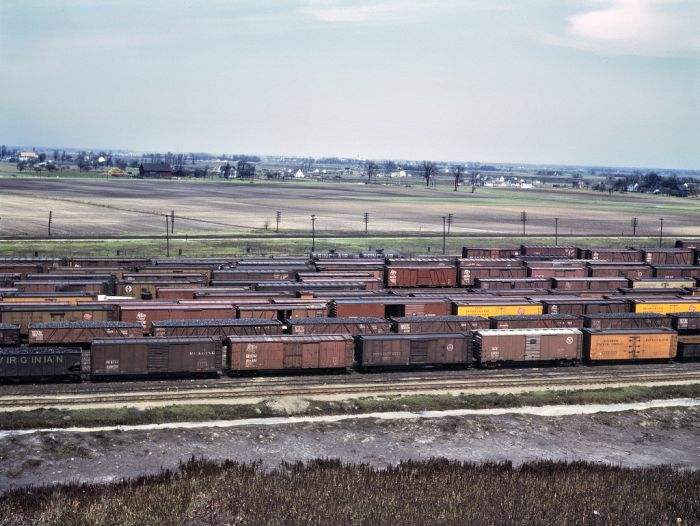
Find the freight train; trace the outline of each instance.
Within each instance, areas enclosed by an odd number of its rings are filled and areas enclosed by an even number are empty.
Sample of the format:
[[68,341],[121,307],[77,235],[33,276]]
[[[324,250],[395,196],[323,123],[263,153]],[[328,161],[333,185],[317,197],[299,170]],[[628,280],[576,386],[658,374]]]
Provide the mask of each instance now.
[[480,367],[542,363],[564,364],[700,358],[700,255],[696,242],[679,240],[675,249],[621,248],[583,249],[568,246],[464,247],[461,256],[402,257],[372,253],[357,257],[332,253],[268,259],[205,258],[152,259],[142,258],[0,258],[3,279],[0,291],[0,378],[115,377],[173,374],[217,374],[222,371],[294,371],[316,369],[368,369],[429,366]]

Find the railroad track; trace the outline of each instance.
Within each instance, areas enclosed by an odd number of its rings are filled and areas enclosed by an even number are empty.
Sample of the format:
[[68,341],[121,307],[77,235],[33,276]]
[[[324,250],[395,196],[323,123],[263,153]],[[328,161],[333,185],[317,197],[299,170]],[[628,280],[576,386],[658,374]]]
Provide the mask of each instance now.
[[10,410],[17,407],[38,407],[73,406],[102,404],[157,403],[172,402],[213,401],[251,399],[290,397],[329,397],[341,395],[383,395],[433,392],[504,389],[520,389],[532,387],[551,388],[590,386],[604,387],[608,385],[633,384],[656,382],[700,382],[700,370],[657,373],[613,373],[592,376],[570,375],[547,378],[512,377],[507,379],[499,378],[476,378],[445,380],[413,380],[401,382],[383,381],[368,383],[364,382],[351,384],[310,384],[295,386],[282,385],[217,387],[205,390],[147,391],[72,394],[48,397],[0,395],[0,409]]
[[143,381],[130,381],[86,383],[46,384],[7,384],[0,386],[0,397],[10,396],[77,395],[97,395],[107,393],[145,392],[193,390],[204,390],[225,387],[262,387],[283,386],[288,387],[322,385],[369,384],[395,382],[400,383],[415,381],[425,382],[429,381],[474,380],[493,381],[526,378],[535,378],[544,381],[553,378],[588,378],[592,383],[597,378],[615,374],[670,374],[680,372],[696,372],[700,375],[700,364],[687,363],[685,364],[652,364],[628,366],[622,365],[588,367],[583,365],[572,369],[550,368],[482,370],[448,370],[440,369],[417,371],[399,371],[365,374],[354,372],[344,375],[313,375],[291,376],[287,375],[271,376],[241,376],[204,379],[151,379]]

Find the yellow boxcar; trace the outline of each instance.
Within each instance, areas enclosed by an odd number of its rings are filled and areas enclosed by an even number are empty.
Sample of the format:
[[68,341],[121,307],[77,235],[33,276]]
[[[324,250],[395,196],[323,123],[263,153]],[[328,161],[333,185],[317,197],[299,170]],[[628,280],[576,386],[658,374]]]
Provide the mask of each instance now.
[[675,279],[647,279],[633,280],[632,285],[633,288],[691,288],[695,286],[695,280],[691,278],[681,278]]
[[677,333],[671,329],[663,328],[656,329],[584,329],[584,358],[589,361],[647,360],[672,359],[676,356],[678,340]]
[[695,312],[700,311],[700,300],[663,300],[659,301],[649,300],[633,300],[633,312],[640,313],[647,313],[670,314],[680,312]]
[[486,318],[503,315],[539,315],[543,313],[543,305],[538,302],[526,302],[517,303],[509,302],[496,303],[488,302],[476,302],[467,304],[461,303],[455,303],[455,314],[462,316],[480,316]]

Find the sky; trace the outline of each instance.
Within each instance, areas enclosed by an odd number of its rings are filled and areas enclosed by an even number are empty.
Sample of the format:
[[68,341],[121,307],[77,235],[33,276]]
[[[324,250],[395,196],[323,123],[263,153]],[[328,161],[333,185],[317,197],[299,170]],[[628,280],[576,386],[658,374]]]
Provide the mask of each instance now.
[[700,0],[148,0],[0,0],[0,144],[143,150],[396,159],[656,167],[700,169]]

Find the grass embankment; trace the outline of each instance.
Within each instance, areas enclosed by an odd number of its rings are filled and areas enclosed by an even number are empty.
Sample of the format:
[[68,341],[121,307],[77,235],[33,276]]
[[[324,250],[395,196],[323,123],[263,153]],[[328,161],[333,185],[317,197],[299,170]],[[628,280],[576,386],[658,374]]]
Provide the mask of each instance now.
[[[115,257],[118,250],[121,257],[166,257],[166,239],[157,237],[146,239],[59,240],[18,240],[0,241],[0,256],[17,257],[31,257],[36,253],[46,257]],[[252,238],[247,235],[228,239],[186,238],[182,234],[170,239],[170,257],[263,256],[300,255],[311,252],[311,240],[304,238],[280,238],[271,233]],[[337,233],[337,237],[316,239],[316,251],[326,251],[332,249],[353,254],[382,247],[387,252],[403,254],[442,254],[442,235],[435,234],[430,237],[411,237],[407,233],[398,232],[381,236],[359,237],[343,237],[344,233]],[[446,239],[446,254],[460,254],[463,246],[515,246],[522,244],[555,245],[554,237],[492,237],[450,237]],[[559,236],[558,245],[573,245],[584,248],[596,247],[657,246],[659,239],[646,237],[564,238]],[[675,240],[668,240],[666,244],[671,247]]]
[[286,524],[449,525],[478,524],[483,526],[506,524],[530,525],[647,524],[697,524],[700,520],[700,501],[696,496],[700,483],[700,472],[675,470],[669,467],[626,468],[579,462],[574,463],[534,462],[515,468],[509,463],[472,464],[436,459],[423,462],[407,462],[383,470],[364,465],[344,465],[334,460],[319,460],[305,464],[284,464],[272,471],[266,471],[260,464],[246,465],[229,461],[220,464],[193,459],[176,470],[111,484],[74,484],[16,490],[0,498],[0,523],[18,525],[64,524],[81,525],[232,524],[279,525]]
[[172,422],[189,422],[269,417],[284,415],[310,415],[363,414],[375,412],[465,409],[481,409],[530,406],[640,402],[658,399],[685,398],[700,397],[700,384],[650,387],[638,386],[592,390],[560,391],[536,391],[516,394],[438,395],[416,395],[350,399],[338,402],[308,400],[294,405],[294,409],[281,409],[273,403],[264,402],[253,404],[225,405],[176,405],[143,409],[130,408],[104,409],[78,409],[74,410],[46,409],[1,413],[0,430],[47,428],[90,427],[124,425],[158,424]]

